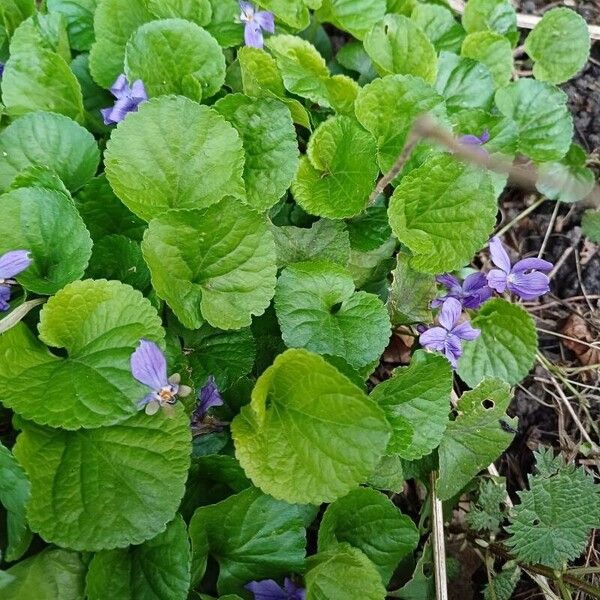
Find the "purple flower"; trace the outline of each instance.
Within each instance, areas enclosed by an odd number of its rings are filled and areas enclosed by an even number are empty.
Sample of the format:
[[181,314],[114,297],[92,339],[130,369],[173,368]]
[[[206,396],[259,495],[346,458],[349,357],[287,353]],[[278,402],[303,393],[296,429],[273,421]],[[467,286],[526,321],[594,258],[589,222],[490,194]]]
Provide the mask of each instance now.
[[450,297],[443,302],[441,310],[438,316],[438,321],[440,326],[430,328],[419,336],[419,340],[420,344],[427,349],[442,352],[446,357],[454,368],[456,368],[458,359],[462,354],[462,347],[461,340],[471,341],[477,338],[480,334],[480,330],[473,328],[469,322],[465,322],[457,324],[462,312],[462,308],[461,304],[457,299]]
[[432,301],[431,306],[436,307],[441,306],[447,298],[454,298],[460,301],[464,308],[474,309],[478,308],[493,295],[492,289],[488,286],[486,276],[482,273],[477,272],[466,277],[462,284],[453,276],[447,273],[437,277],[436,280],[448,289],[447,294]]
[[282,587],[273,580],[269,579],[260,581],[253,581],[244,586],[248,590],[254,594],[254,600],[305,600],[306,593],[304,588],[297,586],[291,579],[286,577],[284,581],[284,586]]
[[5,64],[0,62],[0,80],[2,77],[4,72]]
[[525,300],[533,300],[549,291],[549,277],[544,273],[552,270],[553,264],[547,261],[536,258],[527,258],[519,261],[512,267],[510,259],[499,238],[493,237],[489,244],[492,261],[497,268],[490,271],[487,276],[488,285],[499,293],[503,293],[506,289]]
[[223,405],[223,400],[216,384],[214,376],[210,375],[208,378],[207,382],[201,389],[198,395],[198,404],[192,416],[192,420],[200,423],[211,407]]
[[110,90],[117,100],[112,108],[101,109],[105,125],[109,125],[118,123],[124,119],[127,113],[137,111],[139,105],[148,99],[144,85],[141,80],[136,80],[130,88],[126,75],[120,74]]
[[263,48],[264,45],[263,30],[274,34],[275,23],[274,25],[274,16],[271,12],[265,11],[257,11],[252,3],[240,0],[239,4],[241,9],[240,21],[245,23],[245,42],[246,46],[258,48]]
[[17,281],[11,279],[26,269],[32,264],[32,260],[29,256],[29,251],[23,250],[15,250],[6,253],[0,257],[0,311],[6,311],[10,308],[9,303],[11,293],[10,286],[15,285]]
[[160,408],[170,409],[176,402],[178,396],[184,397],[190,394],[192,390],[188,386],[180,385],[180,377],[178,373],[167,378],[167,368],[165,356],[158,346],[153,342],[142,339],[138,347],[131,356],[130,362],[132,375],[141,383],[151,388],[152,392],[146,395],[138,404],[139,408],[145,407],[145,412],[149,415],[156,414]]
[[485,129],[480,137],[470,134],[465,135],[461,136],[458,140],[461,144],[469,146],[473,149],[478,150],[487,155],[487,150],[482,146],[489,141],[490,137],[489,130]]

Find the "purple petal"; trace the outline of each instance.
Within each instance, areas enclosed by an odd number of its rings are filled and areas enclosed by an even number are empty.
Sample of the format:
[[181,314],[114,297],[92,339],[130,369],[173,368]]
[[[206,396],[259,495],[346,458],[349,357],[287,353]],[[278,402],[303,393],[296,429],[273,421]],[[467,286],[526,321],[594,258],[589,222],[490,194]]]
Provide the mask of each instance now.
[[499,238],[494,236],[489,243],[489,248],[491,257],[494,264],[508,275],[511,270],[511,264],[510,259]]
[[446,296],[438,297],[431,301],[431,307],[434,308],[440,307],[447,298],[451,296],[448,295],[444,295]]
[[261,11],[254,14],[254,21],[265,31],[270,33],[274,33],[275,29],[275,22],[273,13],[266,11]]
[[243,15],[239,16],[242,21],[251,19],[254,15],[255,8],[252,3],[240,0],[239,5]]
[[451,332],[452,335],[462,340],[471,341],[479,337],[481,331],[471,326],[470,322],[466,321],[456,326]]
[[547,293],[550,290],[549,279],[547,275],[538,271],[527,273],[516,273],[511,276],[508,281],[508,289],[515,294],[525,300],[533,300]]
[[507,285],[508,275],[503,271],[499,269],[492,269],[487,275],[487,279],[489,287],[499,293],[503,293],[506,289]]
[[463,292],[467,293],[471,293],[479,290],[480,288],[487,287],[487,280],[486,275],[480,272],[476,272],[478,273],[473,273],[466,277],[462,285]]
[[458,279],[449,273],[446,273],[436,277],[436,281],[441,284],[445,286],[448,290],[453,291],[460,291],[461,285]]
[[290,578],[286,577],[284,581],[284,588],[287,594],[288,600],[305,600],[305,596],[306,594],[305,589],[295,584]]
[[0,257],[0,279],[8,279],[17,275],[29,267],[33,262],[29,255],[29,251],[23,250],[16,250],[14,251],[9,251]]
[[198,405],[194,413],[195,420],[201,420],[210,408],[216,406],[223,406],[223,401],[215,381],[213,375],[209,376],[206,384],[201,389],[198,397],[199,401]]
[[438,318],[440,325],[449,331],[453,329],[459,318],[462,312],[462,305],[457,299],[450,297],[444,301],[440,312]]
[[268,579],[266,580],[250,582],[244,586],[246,589],[254,594],[254,600],[287,600],[288,597],[286,591],[281,587],[273,579]]
[[432,327],[420,335],[419,342],[423,347],[431,350],[444,351],[446,339],[448,335],[447,331],[441,327]]
[[251,47],[262,49],[264,46],[264,40],[262,32],[260,26],[256,23],[254,21],[246,23],[244,36],[246,46]]
[[467,134],[462,136],[458,138],[458,140],[461,144],[470,145],[480,146],[482,142],[480,138],[476,136],[471,134]]
[[457,362],[462,354],[462,348],[461,344],[460,339],[455,336],[450,334],[447,338],[444,350],[444,354],[448,360],[451,364],[453,368],[457,368]]
[[10,307],[9,302],[11,294],[11,290],[9,286],[5,285],[0,285],[0,311],[7,311]]
[[531,270],[535,270],[545,272],[551,271],[553,269],[554,265],[551,263],[542,259],[534,258],[527,258],[517,262],[512,269],[512,273],[522,273]]
[[4,72],[5,64],[0,62],[0,80],[2,77]]
[[132,374],[135,379],[156,391],[164,387],[169,385],[167,375],[166,359],[160,348],[153,342],[142,339],[139,346],[132,355],[130,361]]
[[113,108],[105,108],[100,110],[101,113],[103,117],[104,123],[106,125],[112,125],[116,123],[117,122],[112,120],[112,116]]
[[486,284],[485,286],[467,295],[463,300],[463,307],[470,309],[477,309],[493,295],[493,290]]
[[481,140],[479,141],[483,144],[487,143],[490,139],[490,134],[488,129],[485,129],[479,139]]
[[138,79],[132,84],[131,90],[130,97],[134,100],[138,101],[138,106],[142,102],[148,100],[148,96],[143,81]]
[[120,74],[110,89],[111,93],[118,99],[125,95],[129,92],[129,86],[128,81],[125,74]]

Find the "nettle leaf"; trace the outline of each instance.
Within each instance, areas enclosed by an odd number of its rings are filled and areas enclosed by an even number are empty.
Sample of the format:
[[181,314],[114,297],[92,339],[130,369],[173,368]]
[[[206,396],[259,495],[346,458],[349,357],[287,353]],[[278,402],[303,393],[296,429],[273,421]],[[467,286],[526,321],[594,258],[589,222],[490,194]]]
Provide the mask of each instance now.
[[283,196],[291,184],[297,169],[299,152],[295,129],[289,109],[277,99],[265,98],[251,98],[242,94],[230,94],[218,101],[213,107],[237,129],[243,143],[246,159],[244,166],[244,178],[247,203],[261,211],[270,208]]
[[376,158],[377,151],[375,139],[353,119],[343,116],[337,116],[329,119],[320,125],[310,139],[306,156],[302,157],[292,188],[293,195],[302,208],[312,214],[335,219],[350,217],[359,213],[366,207],[370,194],[374,188],[379,169]]
[[11,567],[6,573],[14,579],[1,588],[3,600],[21,600],[28,598],[39,600],[80,600],[85,597],[85,583],[86,565],[79,553],[67,550],[47,548],[40,553],[29,558]]
[[500,572],[493,577],[486,586],[484,592],[484,600],[511,600],[518,584],[521,578],[522,573],[521,568],[517,565],[506,564]]
[[144,24],[135,31],[127,43],[125,54],[125,71],[130,81],[142,80],[150,97],[168,94],[181,94],[197,101],[214,96],[225,82],[225,58],[220,46],[213,36],[197,24],[183,19],[164,19]]
[[476,167],[459,162],[452,155],[442,154],[427,158],[423,164],[406,175],[393,193],[388,210],[391,227],[397,238],[414,252],[409,264],[414,269],[428,273],[437,274],[458,269],[470,261],[474,253],[485,244],[494,227],[497,209],[495,195],[489,175]]
[[386,0],[361,0],[358,2],[355,0],[324,0],[316,14],[316,18],[321,22],[326,22],[331,23],[339,29],[349,32],[355,38],[362,40],[374,25],[380,21],[384,16],[386,12]]
[[57,13],[63,16],[67,24],[70,44],[74,50],[83,51],[89,51],[94,40],[93,20],[98,0],[47,0],[47,8],[50,14]]
[[6,528],[7,546],[3,557],[8,563],[17,560],[25,553],[29,546],[32,538],[27,522],[25,510],[30,494],[30,483],[22,467],[15,459],[11,451],[0,443],[0,503],[6,510],[7,523]]
[[396,75],[391,75],[375,80],[361,89],[355,103],[356,119],[377,139],[378,158],[379,166],[384,173],[390,170],[405,144],[409,132],[416,118],[426,112],[443,119],[446,114],[444,100],[433,88],[419,77]]
[[445,51],[440,53],[439,66],[435,88],[444,98],[448,112],[452,113],[460,110],[477,108],[487,111],[491,109],[494,100],[495,84],[491,73],[487,66],[479,62]]
[[[514,434],[504,429],[501,425],[502,420],[510,422],[505,412],[511,400],[510,386],[500,379],[486,379],[473,390],[463,394],[457,405],[458,415],[455,421],[449,423],[438,450],[440,474],[438,484],[439,499],[447,500],[455,496],[479,472],[495,460],[511,444]],[[514,425],[517,419],[512,419]]]
[[371,562],[363,552],[345,543],[334,546],[307,559],[307,565],[308,571],[305,576],[307,596],[310,600],[341,600],[351,597],[358,597],[362,600],[384,600],[386,596],[386,590],[382,583],[377,567]]
[[209,0],[147,0],[147,5],[150,12],[158,19],[177,18],[181,18],[195,23],[201,26],[205,26],[210,23],[213,13],[211,4]]
[[[206,26],[207,31],[212,34],[222,47],[226,48],[242,44],[244,40],[244,26],[238,22],[240,13],[240,8],[238,0],[209,0],[212,11],[211,21]],[[155,0],[161,2],[164,0]]]
[[377,385],[371,393],[371,397],[382,408],[393,431],[387,450],[387,454],[399,454],[403,459],[415,460],[427,455],[439,445],[448,423],[450,394],[453,380],[451,367],[445,357],[419,351],[413,355],[411,363],[408,367],[396,369],[392,378]]
[[97,144],[89,132],[69,118],[53,113],[36,112],[24,116],[16,120],[0,133],[0,153],[2,157],[0,164],[0,190],[6,191],[20,172],[32,166],[46,167],[55,172],[70,191],[75,191],[87,183],[94,175],[99,164],[100,156]]
[[465,29],[468,33],[491,30],[500,34],[508,38],[514,46],[518,42],[519,36],[517,25],[517,19],[515,10],[510,0],[469,0],[468,6],[465,7],[462,19],[462,23]]
[[275,299],[275,306],[284,341],[288,347],[305,348],[317,353],[338,356],[355,368],[360,368],[379,358],[387,345],[390,334],[390,322],[384,305],[377,296],[361,291],[355,291],[354,282],[347,270],[333,263],[322,261],[315,261],[295,264],[286,268],[279,277]]
[[91,48],[90,55],[90,71],[95,81],[104,88],[110,88],[118,77],[123,71],[126,44],[133,33],[142,25],[155,19],[154,15],[149,11],[146,0],[99,0],[94,17],[94,27],[95,41]]
[[273,13],[277,19],[284,23],[293,29],[302,30],[308,27],[310,19],[309,11],[303,0],[260,0],[256,3],[261,7]]
[[435,80],[437,69],[437,55],[435,49],[425,34],[413,21],[402,15],[388,14],[368,32],[364,39],[364,46],[367,53],[371,58],[378,73],[382,76],[393,74],[412,75],[418,76],[431,83]]
[[410,265],[410,256],[404,253],[398,253],[396,267],[392,273],[392,282],[387,302],[387,306],[391,322],[393,326],[428,322],[432,322],[430,303],[435,298],[437,291],[435,277],[431,274],[427,274],[416,271]]
[[270,226],[274,238],[277,252],[277,265],[281,268],[294,263],[316,260],[325,260],[342,265],[348,265],[350,250],[350,244],[348,230],[343,222],[320,219],[312,224],[310,228],[303,228],[291,226]]
[[85,280],[69,284],[48,301],[41,312],[39,328],[41,340],[51,347],[65,349],[68,355],[65,359],[54,355],[24,327],[17,327],[0,337],[0,380],[5,389],[11,389],[12,393],[3,398],[3,403],[25,418],[40,424],[71,429],[108,425],[122,421],[137,411],[137,403],[147,392],[147,388],[136,381],[131,374],[130,357],[142,337],[160,342],[164,336],[159,317],[150,302],[132,288],[119,282]]
[[582,230],[585,236],[586,236],[593,242],[600,243],[600,212],[589,209],[585,211],[585,212],[582,218]]
[[133,213],[148,221],[170,208],[203,208],[221,200],[226,194],[243,197],[244,187],[242,176],[244,165],[244,154],[242,142],[235,128],[214,110],[181,96],[165,96],[143,103],[138,112],[128,115],[112,134],[105,156],[106,174],[115,193]]
[[47,541],[79,550],[94,551],[124,547],[130,544],[139,544],[158,535],[173,518],[183,496],[190,463],[191,437],[188,415],[178,407],[170,417],[161,412],[150,417],[142,411],[119,425],[76,431],[66,431],[25,424],[13,452],[23,466],[31,480],[31,499],[28,505],[28,517],[31,528]]
[[525,40],[524,49],[533,61],[533,74],[536,79],[556,84],[562,83],[572,78],[583,68],[587,61],[590,53],[591,41],[586,21],[574,11],[568,8],[561,7],[545,12],[541,20]]
[[219,577],[217,585],[220,594],[244,592],[243,586],[253,580],[281,577],[295,571],[302,571],[304,567],[306,536],[301,507],[288,504],[261,493],[257,488],[249,488],[219,503],[197,509],[190,522],[189,531],[192,542],[193,561],[192,565],[193,579],[198,580],[204,575],[208,553],[219,562]]
[[418,531],[411,519],[401,513],[388,497],[378,491],[366,488],[358,488],[329,505],[322,518],[318,536],[318,548],[320,552],[335,548],[338,543],[347,543],[363,552],[376,566],[382,579],[383,584],[387,585],[399,562],[416,548],[419,540]]
[[273,296],[276,280],[276,267],[275,248],[265,218],[235,199],[228,198],[206,209],[170,211],[151,222],[142,242],[142,252],[151,272],[153,285],[158,295],[165,299],[183,325],[190,329],[198,329],[205,321],[222,329],[237,329],[250,325],[253,315],[263,314]]
[[540,462],[544,460],[544,454],[536,454],[539,474],[528,475],[529,489],[517,492],[521,502],[515,506],[510,517],[511,524],[506,528],[511,537],[506,541],[518,559],[530,563],[540,563],[557,570],[565,569],[567,562],[577,558],[585,551],[591,531],[600,525],[600,487],[595,483],[594,478],[580,466],[559,464],[558,468],[545,472],[540,467]]
[[464,345],[464,352],[458,363],[458,374],[469,386],[474,387],[485,377],[497,377],[512,385],[520,382],[527,374],[534,364],[537,348],[537,336],[534,320],[524,309],[501,298],[497,298],[486,302],[472,320],[473,327],[480,329],[481,333],[477,339]]
[[243,408],[231,425],[237,457],[249,478],[265,492],[289,502],[318,504],[335,500],[359,485],[374,471],[388,443],[390,430],[381,409],[357,387],[322,358],[305,350],[288,350],[276,358],[274,364],[260,376],[253,391],[251,403]]
[[569,150],[563,159],[559,161],[541,164],[538,168],[538,174],[539,178],[535,188],[548,198],[570,203],[584,199],[591,193],[595,185],[595,176],[592,170],[586,167],[587,154],[578,144],[571,144]]
[[28,290],[41,294],[50,295],[57,292],[67,284],[82,277],[89,261],[92,249],[92,240],[71,198],[63,193],[48,189],[31,187],[17,189],[0,196],[3,217],[0,221],[0,254],[16,249],[25,249],[31,252],[32,264],[16,278]]
[[498,90],[495,98],[496,104],[501,113],[515,121],[519,130],[519,151],[535,160],[542,162],[561,159],[569,150],[573,133],[573,119],[566,104],[567,96],[563,91],[550,84],[532,79],[520,79]]
[[509,83],[512,77],[513,69],[513,56],[511,43],[507,38],[497,33],[486,31],[470,33],[463,41],[461,52],[462,56],[473,59],[482,63],[489,68],[495,83],[496,87],[501,87]]
[[127,548],[104,551],[95,554],[90,564],[86,580],[86,589],[89,600],[104,600],[108,597],[114,600],[130,600],[148,598],[159,600],[186,600],[190,583],[190,565],[191,557],[186,525],[182,517],[178,515],[168,526],[164,532],[140,545]]

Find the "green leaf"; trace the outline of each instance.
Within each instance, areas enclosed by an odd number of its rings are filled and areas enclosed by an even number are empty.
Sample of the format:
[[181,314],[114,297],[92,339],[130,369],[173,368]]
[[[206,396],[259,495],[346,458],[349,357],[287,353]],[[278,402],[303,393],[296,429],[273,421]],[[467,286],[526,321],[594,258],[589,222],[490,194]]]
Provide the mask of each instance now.
[[404,253],[398,253],[396,267],[392,273],[393,277],[387,304],[391,322],[393,326],[412,324],[432,321],[430,303],[435,298],[437,291],[436,281],[433,275],[421,273],[410,267],[410,256]]
[[[511,524],[506,528],[511,537],[506,541],[518,559],[530,563],[539,563],[558,570],[564,570],[568,561],[576,559],[585,551],[591,531],[600,525],[600,487],[596,484],[592,475],[587,473],[584,468],[573,465],[567,465],[563,462],[557,470],[528,475],[529,489],[517,492],[521,502],[515,506],[511,515]],[[537,454],[538,463],[544,458]]]
[[12,37],[13,33],[21,23],[36,12],[36,7],[35,0],[4,0],[0,8],[0,23],[4,28],[9,38]]
[[144,24],[135,31],[127,43],[125,54],[125,71],[130,82],[141,78],[150,97],[168,94],[181,94],[198,101],[214,96],[225,82],[225,57],[217,41],[205,30],[195,23],[181,19],[164,19]]
[[496,574],[486,587],[484,591],[484,600],[511,600],[518,584],[521,578],[521,568],[517,565],[506,564],[500,572]]
[[567,95],[561,90],[550,84],[532,79],[520,79],[497,91],[495,99],[496,104],[501,113],[515,121],[519,130],[519,151],[535,160],[542,162],[561,159],[569,150],[573,133],[573,122],[572,117],[566,105]]
[[[397,242],[395,238],[391,237],[378,248],[365,252],[352,248],[348,267],[357,288],[368,288],[385,300],[387,296],[388,283],[387,278],[394,265],[394,260],[393,255],[396,250]],[[384,294],[380,284],[386,289]]]
[[305,577],[307,596],[307,600],[346,600],[351,597],[360,598],[364,600],[384,600],[386,596],[386,591],[376,567],[361,551],[347,544],[343,543],[310,557],[307,561],[308,572]]
[[6,533],[8,544],[3,559],[9,562],[17,560],[25,553],[30,544],[32,536],[28,526],[25,512],[26,504],[30,495],[30,486],[29,481],[23,469],[8,449],[0,443],[0,504],[6,509],[7,519]]
[[302,156],[295,181],[292,185],[292,191],[296,200],[304,210],[312,214],[335,219],[350,217],[359,213],[366,207],[370,194],[374,188],[379,169],[376,159],[376,144],[374,138],[353,119],[343,116],[337,116],[329,119],[320,125],[310,139],[306,156]]
[[[75,191],[90,181],[96,171],[100,158],[98,147],[92,135],[82,127],[68,118],[57,114],[39,112],[26,115],[16,120],[0,133],[0,153],[4,159],[0,163],[0,190],[6,191],[18,173],[31,166],[44,166],[54,171],[70,191]],[[40,139],[44,139],[44,144],[40,144]]]
[[497,33],[486,31],[470,33],[463,41],[461,52],[462,56],[473,59],[482,63],[490,69],[496,87],[501,87],[509,83],[512,77],[513,71],[513,60],[512,47],[510,41],[505,37]]
[[298,30],[302,30],[308,27],[310,19],[309,11],[303,0],[260,0],[256,3],[261,7],[273,13],[276,17],[276,21],[279,20],[293,29]]
[[463,394],[457,405],[458,415],[455,421],[449,423],[438,450],[440,474],[438,484],[439,499],[448,500],[455,495],[479,472],[495,460],[510,444],[514,435],[501,427],[501,420],[508,420],[506,413],[511,397],[509,385],[498,379],[486,379],[473,390]]
[[208,552],[219,562],[219,578],[217,586],[220,594],[244,592],[243,586],[250,581],[283,576],[293,571],[303,571],[306,537],[301,508],[275,499],[262,493],[255,488],[249,488],[217,504],[197,509],[190,523],[189,529],[193,553],[193,577],[197,580],[203,576]]
[[303,228],[291,226],[271,227],[277,251],[277,265],[281,268],[294,263],[316,260],[325,260],[345,266],[349,261],[350,247],[349,237],[346,227],[342,222],[320,219],[312,224],[310,228]]
[[[243,24],[239,23],[240,8],[238,0],[209,0],[212,10],[212,17],[210,22],[206,27],[207,31],[216,39],[222,47],[226,48],[242,44],[244,40],[244,28]],[[157,0],[159,3],[163,0]]]
[[425,543],[421,554],[415,567],[412,577],[397,593],[397,597],[406,600],[434,600],[436,593],[436,589],[433,568],[434,568],[431,544],[431,538],[428,538]]
[[453,52],[460,50],[461,43],[465,36],[464,30],[454,17],[451,11],[443,6],[434,4],[424,4],[418,3],[415,7],[410,16],[411,20],[420,28],[421,28],[438,51],[447,50]]
[[402,459],[397,455],[392,455],[382,457],[374,472],[368,478],[368,485],[381,490],[388,490],[397,493],[401,493],[403,489],[405,479],[402,464]]
[[148,9],[146,0],[99,0],[94,17],[94,25],[95,41],[91,48],[90,55],[90,70],[95,81],[102,87],[107,88],[111,87],[117,78],[123,71],[126,44],[130,37],[139,27],[155,18]]
[[507,37],[514,46],[518,42],[519,34],[517,27],[517,19],[515,10],[510,0],[470,0],[467,5],[463,14],[462,23],[465,29],[468,33],[491,30]]
[[390,322],[384,305],[376,295],[355,291],[353,279],[346,269],[335,264],[323,261],[314,261],[295,264],[286,268],[279,277],[275,299],[275,306],[284,341],[288,347],[305,348],[313,352],[341,357],[353,367],[359,368],[378,359],[384,351],[390,336]]
[[378,491],[366,488],[357,488],[328,506],[322,518],[318,536],[318,548],[320,552],[334,549],[337,544],[345,542],[364,552],[377,568],[382,579],[383,585],[387,585],[400,561],[415,549],[419,540],[417,529],[411,519],[401,513],[388,497]]
[[487,129],[490,135],[490,139],[485,145],[486,151],[490,154],[502,154],[506,157],[512,157],[517,153],[518,137],[518,131],[515,123],[510,119],[501,115],[488,113],[479,109],[469,109],[454,113],[450,118],[455,128],[455,135],[461,135],[474,134],[480,136]]
[[47,0],[47,6],[49,13],[58,13],[64,16],[67,24],[70,44],[73,49],[80,51],[89,51],[94,40],[93,19],[97,4],[97,0]]
[[169,211],[151,222],[142,242],[143,255],[151,271],[153,285],[158,295],[165,299],[183,325],[190,329],[198,329],[205,320],[215,327],[223,329],[237,329],[250,325],[252,316],[263,314],[274,294],[276,271],[275,247],[264,217],[235,199],[227,198],[217,204],[204,209]]
[[374,205],[370,206],[359,215],[347,221],[348,230],[351,246],[354,251],[364,252],[368,252],[379,249],[388,242],[392,234],[387,215],[387,210],[383,202],[376,202]]
[[179,18],[196,23],[201,26],[205,26],[210,23],[213,13],[211,4],[209,0],[147,0],[147,5],[150,12],[158,19]]
[[17,277],[18,282],[28,290],[41,294],[50,295],[57,292],[67,284],[82,277],[89,261],[92,249],[92,240],[71,198],[58,191],[32,187],[18,189],[0,196],[3,217],[0,221],[0,254],[15,249],[24,249],[30,251],[33,264]]
[[186,600],[190,583],[190,548],[186,525],[181,516],[177,515],[174,521],[168,524],[166,530],[143,544],[123,549],[107,550],[95,554],[90,564],[86,580],[87,594],[89,600],[104,600],[108,598],[115,600],[151,599],[156,600]]
[[86,566],[80,554],[67,550],[47,548],[43,551],[13,566],[6,572],[15,579],[6,586],[1,588],[3,600],[23,600],[27,599],[44,600],[83,600],[85,596],[85,580]]
[[66,431],[27,424],[18,438],[14,453],[23,466],[31,480],[31,499],[28,505],[28,517],[31,528],[47,541],[79,550],[94,551],[124,547],[130,544],[140,544],[164,531],[166,524],[173,519],[183,495],[190,462],[191,439],[188,415],[180,408],[169,417],[162,412],[149,417],[142,411],[119,425],[79,431]]
[[335,58],[338,63],[346,69],[359,73],[360,75],[357,81],[360,86],[370,82],[377,77],[372,61],[364,49],[363,44],[357,41],[350,41],[343,46],[337,53]]
[[396,369],[392,378],[376,386],[371,393],[371,398],[382,408],[393,431],[387,450],[387,454],[399,454],[403,459],[416,460],[430,453],[441,441],[448,423],[450,394],[452,387],[452,371],[448,362],[444,357],[418,350],[413,356],[411,363],[408,367]]
[[497,377],[512,385],[520,382],[533,366],[537,349],[537,338],[535,324],[532,318],[524,309],[501,298],[487,301],[472,320],[473,327],[480,329],[481,333],[477,339],[464,345],[464,352],[458,363],[458,374],[469,386],[474,387],[485,377]]
[[244,187],[242,176],[244,165],[244,154],[241,140],[236,130],[214,110],[181,96],[166,96],[143,103],[138,112],[130,114],[113,133],[107,147],[105,159],[107,177],[116,194],[130,210],[147,222],[170,208],[203,208],[221,200],[226,194],[243,197]]
[[433,88],[419,77],[396,75],[391,75],[376,80],[360,89],[355,106],[357,120],[377,139],[378,158],[379,166],[384,173],[390,170],[405,144],[409,132],[416,118],[420,115],[427,112],[441,118],[445,117],[444,99],[437,94]]
[[47,14],[35,13],[32,17],[23,22],[18,28],[10,42],[10,54],[25,54],[40,48],[56,53],[68,63],[71,59],[71,53],[65,21],[61,15],[56,13]]
[[357,387],[322,358],[304,350],[288,350],[276,358],[274,364],[260,376],[253,391],[251,404],[244,407],[231,424],[237,457],[249,478],[265,492],[287,501],[316,504],[333,501],[359,485],[373,472],[388,443],[390,430],[381,410]]
[[453,113],[461,110],[477,108],[487,111],[491,109],[493,103],[495,88],[494,80],[489,69],[482,63],[445,51],[440,53],[439,68],[435,85],[437,92],[445,98],[445,102],[449,113]]
[[258,210],[266,210],[275,204],[285,193],[291,184],[297,169],[299,151],[294,126],[289,109],[279,100],[272,98],[251,98],[242,94],[230,94],[218,101],[213,107],[237,129],[242,141],[246,157],[243,176],[245,184],[247,202]]
[[585,211],[585,212],[582,218],[582,230],[585,236],[589,238],[593,242],[600,243],[600,212],[589,209]]
[[51,353],[24,327],[16,327],[0,337],[0,383],[14,392],[2,399],[3,403],[25,418],[40,424],[69,429],[104,426],[122,421],[138,410],[137,403],[148,392],[147,388],[133,379],[130,368],[130,357],[142,337],[161,342],[164,335],[159,317],[149,301],[137,291],[119,282],[85,280],[69,284],[48,301],[41,312],[39,328],[41,340],[51,347],[65,349],[68,356],[62,359]]
[[539,178],[535,188],[548,198],[570,203],[581,200],[588,196],[594,188],[596,179],[593,171],[586,167],[587,157],[586,152],[578,144],[571,144],[569,150],[563,159],[553,162],[540,164],[538,168],[538,174]]
[[117,280],[143,292],[150,286],[150,274],[143,257],[139,243],[121,235],[108,235],[94,245],[89,265],[86,273],[87,277],[94,279],[102,279]]
[[425,34],[413,21],[402,15],[388,14],[368,32],[364,39],[364,46],[367,53],[371,58],[378,73],[382,76],[393,74],[412,75],[419,76],[431,84],[435,80],[437,69],[437,57],[435,49]]
[[472,506],[465,518],[469,526],[476,531],[485,531],[497,534],[501,524],[505,517],[505,506],[507,495],[506,486],[504,480],[497,482],[489,479],[480,481],[479,495],[475,506]]
[[377,24],[384,16],[386,12],[386,0],[335,0],[323,0],[322,5],[316,13],[316,18],[321,22],[331,23],[343,31],[349,32],[355,38],[362,40],[375,24]]
[[585,65],[589,57],[591,40],[586,22],[579,14],[568,8],[560,7],[544,13],[542,18],[527,38],[524,45],[525,52],[530,56],[534,63],[533,68],[534,77],[539,80],[557,84],[563,83],[576,75]]
[[497,209],[495,196],[489,175],[481,170],[459,162],[449,154],[433,155],[402,179],[392,196],[388,212],[391,226],[395,236],[414,253],[408,264],[416,270],[434,274],[452,271],[469,262],[475,252],[485,244],[494,227]]

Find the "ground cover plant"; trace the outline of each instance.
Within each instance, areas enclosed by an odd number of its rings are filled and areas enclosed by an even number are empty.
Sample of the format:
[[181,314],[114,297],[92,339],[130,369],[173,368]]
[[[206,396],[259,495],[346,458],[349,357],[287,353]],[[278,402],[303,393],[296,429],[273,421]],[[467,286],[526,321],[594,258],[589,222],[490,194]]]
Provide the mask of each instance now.
[[[591,52],[588,26],[576,12],[562,6],[548,11],[531,32],[521,33],[509,0],[470,0],[460,15],[443,1],[391,0],[63,0],[1,0],[0,5],[1,116],[0,157],[0,598],[8,600],[237,600],[444,599],[458,587],[459,566],[446,547],[451,534],[476,549],[486,578],[471,582],[480,598],[508,600],[527,577],[549,598],[600,598],[600,588],[579,561],[600,518],[597,438],[588,436],[570,457],[539,444],[534,467],[518,490],[509,489],[494,465],[519,433],[519,421],[507,412],[515,390],[539,360],[538,332],[528,307],[544,301],[558,266],[544,258],[544,246],[517,255],[497,227],[499,199],[506,189],[529,186],[556,204],[584,204],[583,235],[598,242],[598,192],[585,150],[573,141],[575,127],[561,85],[579,74]],[[514,62],[527,56],[527,74]]]

